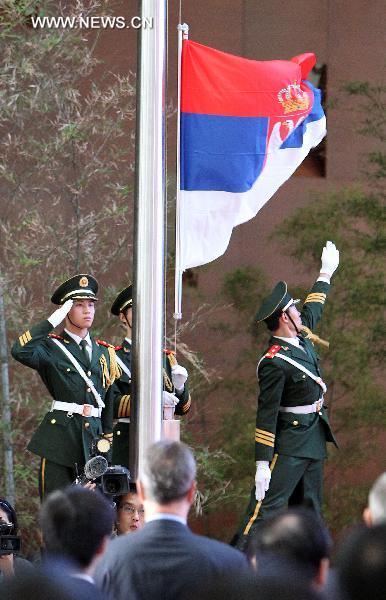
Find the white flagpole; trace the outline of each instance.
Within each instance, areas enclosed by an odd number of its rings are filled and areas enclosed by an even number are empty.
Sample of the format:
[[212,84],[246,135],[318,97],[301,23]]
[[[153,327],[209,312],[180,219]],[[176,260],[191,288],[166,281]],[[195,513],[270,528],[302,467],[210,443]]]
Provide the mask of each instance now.
[[176,321],[182,318],[181,306],[182,302],[182,272],[181,265],[180,226],[180,142],[180,125],[181,103],[181,71],[182,45],[183,39],[188,39],[189,26],[186,23],[177,25],[178,35],[178,85],[177,116],[177,137],[176,160],[176,218],[175,241],[175,301],[174,318]]
[[134,278],[134,317],[132,370],[134,398],[131,407],[131,425],[133,432],[130,436],[130,469],[134,478],[141,471],[144,454],[148,446],[161,438],[162,406],[162,343],[163,321],[164,246],[165,178],[165,106],[166,0],[141,0],[141,18],[154,17],[154,28],[141,28],[140,35],[137,100],[136,177],[135,213]]

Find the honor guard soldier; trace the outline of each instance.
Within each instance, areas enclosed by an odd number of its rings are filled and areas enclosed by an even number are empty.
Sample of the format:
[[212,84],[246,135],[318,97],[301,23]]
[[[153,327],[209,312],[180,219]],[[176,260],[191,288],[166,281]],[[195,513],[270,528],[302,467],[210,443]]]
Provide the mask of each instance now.
[[[115,385],[120,389],[120,394],[114,404],[114,419],[118,420],[114,428],[113,447],[113,464],[118,464],[128,467],[129,455],[129,442],[131,387],[131,347],[132,325],[132,284],[119,293],[111,307],[111,312],[114,316],[118,316],[120,320],[126,328],[126,335],[121,345],[115,347],[118,363],[122,371],[122,375]],[[184,415],[190,410],[191,400],[187,383],[188,374],[185,368],[178,364],[174,353],[170,350],[164,350],[164,361],[163,376],[164,382],[163,405],[175,408],[175,414]]]
[[267,350],[256,366],[259,388],[255,436],[255,451],[256,469],[255,484],[242,528],[233,541],[240,549],[244,548],[248,536],[258,535],[259,523],[277,511],[296,501],[314,509],[317,513],[321,513],[323,480],[323,463],[326,456],[326,441],[336,443],[329,422],[323,396],[327,388],[322,378],[318,355],[314,347],[315,342],[329,345],[311,332],[320,319],[330,286],[330,279],[339,264],[339,252],[331,241],[323,249],[320,275],[306,298],[301,314],[295,304],[300,300],[294,300],[287,290],[287,283],[280,281],[263,303],[256,316],[257,323],[264,321],[272,334]]
[[[52,491],[72,483],[90,457],[91,447],[101,441],[106,452],[112,440],[113,394],[112,382],[121,374],[115,358],[114,347],[90,336],[89,330],[93,323],[97,298],[98,282],[89,274],[77,274],[59,286],[52,296],[51,301],[60,307],[48,318],[24,332],[12,347],[12,355],[17,361],[36,370],[39,374],[53,399],[50,411],[45,416],[28,445],[28,449],[41,457],[39,488],[41,499]],[[51,332],[64,320],[66,325],[59,336]]]

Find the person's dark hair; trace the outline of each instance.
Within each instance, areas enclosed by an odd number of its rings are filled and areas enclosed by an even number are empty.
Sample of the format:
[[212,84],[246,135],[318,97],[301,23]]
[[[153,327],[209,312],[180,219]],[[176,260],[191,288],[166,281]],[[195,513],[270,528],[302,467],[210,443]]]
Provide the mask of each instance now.
[[0,509],[7,514],[7,516],[9,520],[13,525],[13,527],[11,533],[12,535],[16,535],[18,531],[18,524],[16,512],[14,508],[12,506],[6,499],[0,498]]
[[281,309],[276,311],[266,319],[265,318],[265,322],[269,331],[273,332],[277,330],[279,326],[279,320],[281,316],[283,313]]
[[148,448],[146,453],[142,472],[140,478],[145,490],[147,496],[152,500],[161,504],[166,504],[184,497],[189,490],[196,476],[196,466],[193,454],[189,448],[184,443],[168,440],[164,440],[154,444]]
[[40,518],[44,544],[48,555],[68,559],[83,568],[87,567],[91,562],[102,542],[105,537],[111,534],[115,516],[115,512],[112,505],[97,491],[89,490],[77,485],[63,490],[58,490],[49,495],[42,506]]
[[337,565],[338,575],[343,592],[347,594],[349,600],[384,600],[386,593],[386,524],[380,524],[372,527],[363,526],[350,534],[343,543],[338,555]]
[[278,559],[289,566],[299,567],[299,571],[307,578],[315,577],[319,569],[322,559],[330,557],[332,543],[329,533],[318,515],[313,510],[302,508],[294,508],[275,515],[262,523],[257,536],[253,538],[247,552],[249,556],[255,555],[258,563],[258,573],[265,574],[263,569],[270,569]]
[[[128,494],[116,496],[113,498],[117,508],[118,510],[121,506],[123,500],[126,496]],[[137,487],[135,482],[130,482],[129,485],[129,491],[126,493],[131,494],[137,494]]]

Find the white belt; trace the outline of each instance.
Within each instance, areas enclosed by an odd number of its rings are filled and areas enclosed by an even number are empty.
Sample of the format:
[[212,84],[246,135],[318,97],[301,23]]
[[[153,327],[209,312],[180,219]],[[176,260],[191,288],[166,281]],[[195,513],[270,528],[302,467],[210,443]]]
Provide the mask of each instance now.
[[118,421],[118,423],[130,423],[130,418],[119,418]]
[[308,414],[318,412],[321,410],[324,402],[324,398],[322,398],[310,405],[298,406],[288,407],[290,406],[280,406],[278,411],[282,412],[300,414]]
[[79,414],[85,417],[101,417],[101,409],[93,406],[89,404],[85,404],[81,405],[76,403],[71,403],[58,401],[54,400],[51,407],[51,411],[55,410],[64,411],[71,415],[74,413]]

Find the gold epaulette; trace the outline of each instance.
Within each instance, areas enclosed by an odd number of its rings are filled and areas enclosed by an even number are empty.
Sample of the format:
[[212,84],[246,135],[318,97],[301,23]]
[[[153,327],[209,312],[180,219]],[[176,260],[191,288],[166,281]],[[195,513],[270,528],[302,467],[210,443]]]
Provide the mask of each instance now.
[[108,387],[117,379],[122,375],[122,371],[117,362],[116,357],[115,350],[115,346],[104,341],[100,340],[96,340],[96,343],[107,348],[109,356],[109,368],[108,368],[106,359],[104,355],[101,356],[99,360],[102,368],[102,378],[103,388]]

